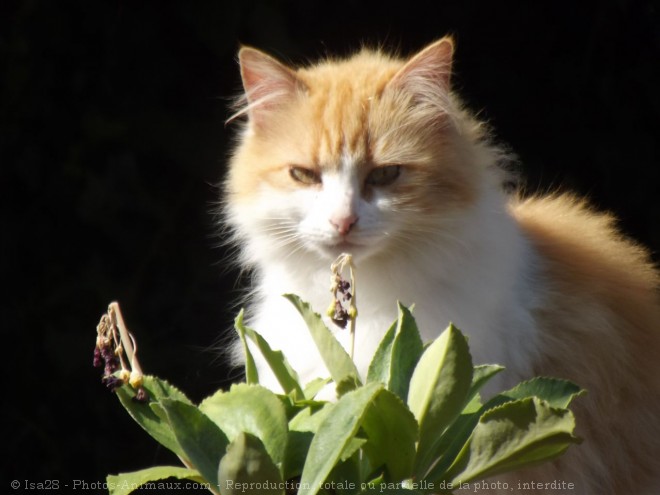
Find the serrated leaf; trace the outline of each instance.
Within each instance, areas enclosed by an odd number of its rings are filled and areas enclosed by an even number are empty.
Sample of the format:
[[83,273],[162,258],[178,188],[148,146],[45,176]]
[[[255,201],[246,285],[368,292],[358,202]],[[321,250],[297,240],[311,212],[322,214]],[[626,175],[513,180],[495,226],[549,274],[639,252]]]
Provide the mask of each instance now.
[[367,376],[367,383],[378,381],[385,384],[386,388],[392,391],[403,400],[407,398],[410,380],[416,365],[423,352],[423,344],[415,321],[409,309],[398,302],[398,319],[390,328],[382,340],[370,364]]
[[284,495],[282,478],[279,470],[267,452],[263,443],[256,436],[241,432],[234,439],[228,447],[227,452],[220,461],[217,474],[221,495]]
[[110,495],[126,495],[136,490],[141,486],[147,483],[171,478],[191,480],[200,483],[207,483],[196,470],[175,466],[158,466],[128,473],[121,473],[117,475],[108,475],[106,481]]
[[186,457],[205,479],[215,487],[218,486],[217,472],[219,461],[225,453],[229,442],[226,436],[213,421],[212,421],[196,407],[173,399],[163,399],[160,403],[164,410],[178,442],[184,452]]
[[[476,411],[464,411],[449,428],[441,435],[437,447],[438,451],[442,453],[424,476],[431,482],[443,479],[444,473],[454,461],[468,440],[483,414],[490,410],[501,406],[511,401],[528,398],[535,396],[547,402],[551,407],[566,408],[574,398],[583,394],[584,390],[569,381],[552,378],[541,377],[524,382],[496,395],[489,400]],[[473,385],[478,378],[473,380]]]
[[334,406],[331,414],[326,417],[319,427],[311,443],[300,481],[301,485],[298,495],[315,495],[319,490],[322,483],[338,463],[344,451],[356,434],[371,402],[383,389],[382,383],[373,383],[357,389],[342,396]]
[[234,326],[239,336],[242,345],[245,358],[245,369],[246,383],[251,384],[258,384],[259,380],[258,371],[252,354],[246,339],[246,328],[243,321],[244,319],[244,311],[242,308],[241,310],[235,319]]
[[200,404],[199,409],[205,414],[224,432],[228,439],[232,441],[242,432],[250,433],[261,440],[273,461],[278,464],[282,462],[287,440],[288,425],[284,406],[278,397],[271,391],[261,386],[242,383],[233,385],[228,392],[220,391],[209,397]]
[[375,468],[386,466],[390,480],[401,480],[411,477],[418,435],[418,426],[414,416],[398,396],[388,390],[382,390],[374,399],[365,414],[361,426],[368,438],[368,442],[364,445],[364,450]]
[[436,447],[442,433],[459,414],[465,405],[472,381],[473,366],[466,339],[456,327],[450,325],[426,350],[420,359],[412,376],[408,398],[408,404],[419,425],[419,441],[415,463],[415,473],[418,477],[424,474],[439,454]]
[[566,408],[574,398],[587,393],[577,385],[567,380],[545,377],[536,377],[526,381],[522,382],[514,387],[498,395],[513,399],[521,399],[535,396],[549,403],[552,407],[561,408]]
[[291,294],[286,294],[284,297],[290,301],[302,316],[307,325],[321,357],[333,380],[338,384],[345,380],[347,377],[352,376],[359,382],[359,374],[352,359],[323,322],[321,316],[313,311],[308,303],[303,302],[298,296]]
[[187,397],[175,387],[165,381],[146,374],[143,378],[143,387],[149,396],[147,402],[139,402],[134,399],[136,392],[128,385],[124,385],[116,390],[118,398],[131,417],[151,436],[162,445],[177,455],[185,458],[185,456],[166,418],[152,410],[152,406],[158,406],[160,400],[168,398],[191,404]]
[[569,410],[556,408],[536,397],[508,402],[483,414],[469,439],[454,462],[445,475],[445,479],[455,485],[554,459],[563,453],[571,445],[581,441],[573,435],[575,424],[573,415]]

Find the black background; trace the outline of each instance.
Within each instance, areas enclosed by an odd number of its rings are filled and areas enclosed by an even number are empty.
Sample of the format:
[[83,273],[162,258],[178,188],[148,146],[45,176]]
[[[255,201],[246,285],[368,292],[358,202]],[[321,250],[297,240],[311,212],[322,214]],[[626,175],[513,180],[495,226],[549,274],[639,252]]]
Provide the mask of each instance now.
[[130,329],[137,335],[144,370],[170,380],[198,400],[237,378],[220,357],[221,336],[229,334],[242,282],[228,266],[214,215],[233,129],[224,125],[229,98],[241,88],[235,58],[239,43],[252,44],[293,63],[328,54],[348,54],[363,42],[397,48],[407,55],[449,32],[457,41],[455,86],[469,104],[495,127],[498,138],[518,153],[529,191],[561,188],[588,195],[598,207],[618,212],[624,231],[657,252],[660,245],[659,157],[660,79],[660,25],[657,1],[550,2],[454,1],[438,2],[280,1],[169,2],[93,1],[63,2],[35,1],[4,2],[0,8],[0,220],[2,295],[3,427],[3,493],[11,479],[102,482],[106,474],[177,462],[134,424],[91,366],[96,324],[110,301],[119,299]]

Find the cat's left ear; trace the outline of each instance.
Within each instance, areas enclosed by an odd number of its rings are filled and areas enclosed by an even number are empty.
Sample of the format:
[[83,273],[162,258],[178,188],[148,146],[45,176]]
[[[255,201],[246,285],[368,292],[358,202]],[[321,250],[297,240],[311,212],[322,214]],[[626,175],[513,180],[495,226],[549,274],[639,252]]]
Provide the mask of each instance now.
[[294,72],[283,64],[261,51],[250,47],[243,47],[239,52],[239,58],[242,80],[248,105],[241,113],[247,113],[252,124],[258,127],[266,124],[269,112],[295,97],[296,92],[305,86],[299,80]]
[[390,87],[406,90],[424,100],[448,93],[450,89],[450,83],[454,45],[451,37],[444,37],[426,47],[411,58],[395,75],[389,83]]

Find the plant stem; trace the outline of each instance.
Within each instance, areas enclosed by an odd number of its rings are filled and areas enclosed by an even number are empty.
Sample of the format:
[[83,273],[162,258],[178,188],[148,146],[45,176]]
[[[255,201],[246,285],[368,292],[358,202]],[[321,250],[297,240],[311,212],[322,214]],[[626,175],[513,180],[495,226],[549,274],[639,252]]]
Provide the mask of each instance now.
[[136,356],[137,350],[136,342],[126,327],[118,302],[111,302],[107,311],[112,323],[119,330],[121,342],[127,357],[130,363],[131,372],[133,376],[142,377],[143,373]]

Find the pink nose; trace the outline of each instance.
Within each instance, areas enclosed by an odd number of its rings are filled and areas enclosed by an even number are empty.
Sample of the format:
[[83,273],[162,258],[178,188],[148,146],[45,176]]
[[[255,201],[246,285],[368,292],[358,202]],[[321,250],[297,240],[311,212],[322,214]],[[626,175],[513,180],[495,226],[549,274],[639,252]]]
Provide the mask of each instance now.
[[347,216],[340,216],[334,217],[329,220],[331,224],[341,236],[347,235],[358,221],[358,217],[354,215],[349,215]]

